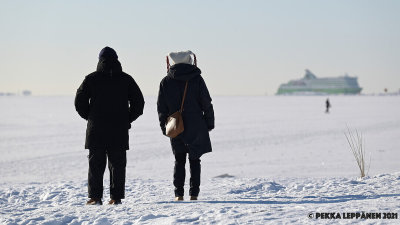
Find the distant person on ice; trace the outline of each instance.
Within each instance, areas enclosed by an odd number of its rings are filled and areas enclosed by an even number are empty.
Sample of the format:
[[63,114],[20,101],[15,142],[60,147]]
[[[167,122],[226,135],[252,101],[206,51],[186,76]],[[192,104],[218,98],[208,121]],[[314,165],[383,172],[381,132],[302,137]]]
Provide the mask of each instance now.
[[110,173],[110,195],[111,199],[108,204],[121,204],[121,199],[125,198],[125,184],[126,152],[129,148],[129,135],[128,131],[131,127],[131,123],[143,114],[144,100],[142,93],[135,81],[131,76],[123,72],[116,53],[111,47],[104,47],[99,54],[99,60],[96,71],[86,76],[83,82],[78,89],[75,98],[75,107],[80,116],[88,121],[87,124],[85,148],[89,149],[88,196],[91,199],[85,204],[90,205],[101,205],[103,193],[103,176],[108,158],[108,166]]
[[182,201],[184,196],[185,168],[187,154],[189,159],[191,176],[189,193],[191,200],[197,200],[200,189],[200,176],[201,170],[200,161],[200,157],[204,154],[212,151],[211,143],[209,133],[214,127],[214,112],[211,98],[205,82],[197,65],[196,60],[196,56],[190,51],[183,52],[173,52],[168,54],[167,59],[167,76],[162,79],[160,83],[157,105],[160,125],[163,134],[166,135],[166,123],[169,116],[180,109],[184,93],[186,83],[187,85],[187,90],[182,113],[184,127],[184,131],[176,137],[170,139],[172,150],[175,157],[175,162],[173,178],[173,183],[175,187],[175,200]]
[[324,112],[329,113],[329,109],[331,106],[329,99],[330,98],[327,98],[326,103],[326,111]]

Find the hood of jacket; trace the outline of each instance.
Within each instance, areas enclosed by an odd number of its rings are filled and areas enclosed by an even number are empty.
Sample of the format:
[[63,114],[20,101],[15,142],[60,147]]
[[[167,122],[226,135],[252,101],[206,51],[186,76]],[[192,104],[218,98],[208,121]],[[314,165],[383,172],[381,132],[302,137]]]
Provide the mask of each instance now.
[[107,74],[112,73],[110,74],[118,73],[122,72],[122,68],[121,63],[117,60],[119,59],[111,58],[100,58],[98,63],[97,66],[97,70],[98,72],[109,73]]
[[189,64],[179,63],[181,64],[176,64],[170,67],[169,72],[168,70],[167,76],[177,80],[187,81],[201,74],[201,71],[197,66]]

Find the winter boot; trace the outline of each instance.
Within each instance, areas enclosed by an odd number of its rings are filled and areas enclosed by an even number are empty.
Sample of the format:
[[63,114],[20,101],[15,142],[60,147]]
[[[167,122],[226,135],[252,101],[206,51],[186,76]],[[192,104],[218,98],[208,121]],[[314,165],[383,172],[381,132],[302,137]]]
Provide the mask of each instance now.
[[102,200],[99,198],[91,198],[91,199],[87,201],[86,205],[102,205]]
[[190,200],[198,200],[198,196],[190,196]]
[[117,205],[122,204],[121,199],[112,199],[107,203],[110,205]]
[[175,201],[183,201],[184,200],[183,196],[177,196],[176,198],[175,196]]

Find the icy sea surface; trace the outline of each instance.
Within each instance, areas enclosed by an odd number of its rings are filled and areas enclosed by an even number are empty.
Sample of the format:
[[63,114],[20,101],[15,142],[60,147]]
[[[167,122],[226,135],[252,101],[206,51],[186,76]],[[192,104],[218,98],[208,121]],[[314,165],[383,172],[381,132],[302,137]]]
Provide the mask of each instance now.
[[[128,155],[126,197],[121,206],[84,206],[87,196],[87,152],[84,148],[86,122],[78,116],[73,105],[73,97],[0,97],[0,224],[216,224],[337,223],[341,224],[354,223],[399,223],[400,219],[327,219],[315,218],[318,212],[340,213],[367,212],[400,213],[400,96],[330,96],[332,107],[329,114],[325,113],[325,96],[214,97],[213,101],[216,119],[216,129],[210,133],[214,152],[202,156],[202,185],[198,202],[191,201],[173,202],[172,174],[174,161],[168,138],[162,136],[158,123],[155,97],[147,97],[144,115],[137,120],[130,131],[130,148]],[[369,166],[368,177],[359,180],[359,172],[344,135],[347,127],[357,130],[362,133]],[[104,200],[108,200],[108,174],[106,170]]]

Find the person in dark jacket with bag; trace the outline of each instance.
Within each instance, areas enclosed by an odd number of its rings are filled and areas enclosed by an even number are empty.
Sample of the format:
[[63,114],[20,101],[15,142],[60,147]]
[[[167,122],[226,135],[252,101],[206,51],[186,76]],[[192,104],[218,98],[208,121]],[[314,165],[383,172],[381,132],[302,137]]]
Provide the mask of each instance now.
[[75,107],[80,116],[87,121],[85,149],[89,149],[88,193],[90,199],[86,205],[93,205],[102,204],[103,188],[103,177],[106,165],[107,157],[110,174],[110,195],[111,199],[108,204],[121,204],[121,199],[125,198],[125,184],[126,152],[129,148],[129,135],[128,131],[131,127],[131,123],[143,114],[144,100],[142,93],[135,81],[131,76],[123,72],[116,53],[111,47],[104,47],[99,54],[99,60],[96,71],[86,76],[83,82],[78,89],[75,98]]
[[[175,200],[183,200],[184,192],[186,155],[188,155],[190,166],[190,175],[191,173],[189,194],[191,200],[197,200],[200,189],[200,176],[201,170],[200,161],[200,157],[204,154],[212,151],[211,143],[209,133],[214,127],[214,112],[211,98],[205,82],[197,65],[196,56],[190,51],[172,52],[167,57],[167,67],[168,69],[167,76],[163,78],[160,84],[157,104],[157,108],[161,130],[166,136],[166,124],[168,116],[174,113],[180,109],[184,94],[185,86],[187,82],[187,89],[186,96],[184,101],[182,115],[184,127],[184,131],[175,138],[170,138],[171,145],[175,160],[173,183],[175,187]],[[172,62],[170,67],[169,58]]]

